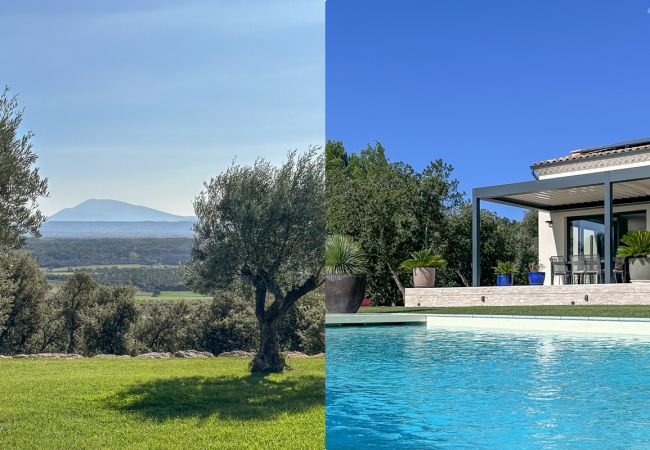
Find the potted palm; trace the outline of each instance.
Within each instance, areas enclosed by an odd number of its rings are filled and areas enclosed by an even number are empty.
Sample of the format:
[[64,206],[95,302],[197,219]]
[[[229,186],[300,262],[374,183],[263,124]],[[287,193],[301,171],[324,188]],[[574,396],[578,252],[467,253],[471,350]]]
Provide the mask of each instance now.
[[513,275],[518,273],[518,269],[514,265],[513,263],[506,261],[501,261],[493,268],[497,278],[497,286],[509,286],[513,285]]
[[542,263],[534,262],[528,264],[529,271],[528,275],[529,285],[543,285],[545,278],[544,266]]
[[642,231],[633,231],[626,234],[621,238],[621,244],[617,251],[617,256],[628,258],[630,282],[635,283],[650,283],[650,231]]
[[325,286],[326,306],[329,313],[356,313],[365,297],[367,261],[360,245],[347,236],[341,235],[334,235],[327,238],[325,249]]
[[401,263],[400,268],[406,270],[411,270],[413,275],[413,285],[417,288],[431,288],[435,286],[435,282],[436,268],[445,267],[447,263],[441,256],[425,249],[426,250],[417,251],[412,253],[410,258]]

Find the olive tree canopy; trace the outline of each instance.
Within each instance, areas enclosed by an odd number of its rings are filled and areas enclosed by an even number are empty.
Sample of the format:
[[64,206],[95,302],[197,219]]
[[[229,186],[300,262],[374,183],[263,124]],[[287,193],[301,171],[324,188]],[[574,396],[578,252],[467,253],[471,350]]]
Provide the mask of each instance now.
[[28,131],[21,135],[19,131],[22,120],[22,110],[18,109],[17,97],[9,97],[9,91],[6,87],[0,96],[0,248],[4,249],[20,247],[24,242],[24,235],[29,234],[39,237],[39,228],[45,218],[38,208],[37,198],[47,195],[47,178],[41,178],[38,169],[33,167],[37,160],[37,155],[32,152],[31,140],[33,133]]
[[277,323],[284,313],[301,297],[322,283],[321,275],[325,234],[325,214],[324,161],[319,148],[312,148],[304,154],[289,153],[287,162],[278,167],[260,158],[251,166],[233,164],[228,170],[206,183],[204,191],[196,198],[194,206],[197,217],[191,262],[185,266],[184,277],[187,283],[197,291],[208,293],[230,288],[239,279],[251,285],[255,293],[255,313],[260,326],[260,348],[252,366],[253,371],[282,371],[285,365],[279,350]]

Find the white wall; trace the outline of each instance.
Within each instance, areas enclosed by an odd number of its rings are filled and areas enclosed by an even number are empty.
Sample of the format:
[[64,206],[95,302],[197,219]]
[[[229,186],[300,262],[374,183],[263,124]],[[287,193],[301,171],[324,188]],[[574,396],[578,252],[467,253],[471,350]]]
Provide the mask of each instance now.
[[[550,257],[559,255],[567,257],[566,253],[567,241],[567,218],[570,217],[603,214],[604,208],[592,208],[590,209],[575,210],[551,213],[540,211],[538,217],[538,226],[539,260],[545,267],[546,276],[545,281],[546,286],[551,284],[551,276]],[[637,204],[633,205],[618,206],[613,209],[614,213],[646,210],[646,229],[650,230],[650,204]],[[552,227],[545,222],[552,220]],[[557,283],[561,282],[558,276],[555,281]]]

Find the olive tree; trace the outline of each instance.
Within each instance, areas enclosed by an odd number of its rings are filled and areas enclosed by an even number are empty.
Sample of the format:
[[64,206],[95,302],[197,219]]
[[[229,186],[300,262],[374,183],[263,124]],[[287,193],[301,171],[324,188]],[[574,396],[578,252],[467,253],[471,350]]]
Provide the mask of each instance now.
[[319,149],[312,148],[304,154],[289,153],[287,162],[278,167],[261,158],[250,166],[233,164],[230,168],[205,184],[204,191],[195,199],[194,206],[197,219],[192,251],[192,260],[184,268],[184,280],[197,291],[207,293],[230,289],[239,282],[244,281],[254,289],[254,311],[259,325],[260,337],[259,349],[251,365],[252,372],[278,372],[284,369],[285,363],[280,351],[278,329],[279,320],[300,298],[320,285],[325,235],[325,214],[324,161]]
[[21,135],[19,131],[22,121],[22,111],[18,107],[17,98],[9,96],[7,87],[0,95],[0,249],[17,248],[25,242],[25,234],[39,236],[39,228],[45,218],[38,208],[37,198],[48,195],[47,188],[47,179],[40,176],[38,168],[34,167],[38,157],[32,151],[31,139],[34,133],[28,131]]

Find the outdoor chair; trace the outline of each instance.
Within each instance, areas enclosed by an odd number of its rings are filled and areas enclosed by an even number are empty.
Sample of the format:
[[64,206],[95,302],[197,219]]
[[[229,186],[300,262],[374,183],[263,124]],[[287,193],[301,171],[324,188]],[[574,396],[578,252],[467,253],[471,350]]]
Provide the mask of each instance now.
[[625,261],[625,257],[616,257],[614,261],[613,274],[615,283],[618,283],[618,275],[621,275],[621,283],[626,283],[627,279],[626,280]]
[[602,268],[600,255],[585,255],[584,260],[583,283],[588,277],[590,285],[593,281],[594,275],[596,279],[596,283],[599,283],[601,279]]
[[571,277],[572,281],[578,284],[582,283],[584,279],[585,271],[585,263],[584,256],[580,255],[571,255]]
[[553,279],[550,281],[553,283],[555,277],[560,276],[563,284],[571,284],[571,275],[568,269],[568,265],[566,261],[563,256],[553,256],[550,258],[551,264],[551,268],[553,275]]

